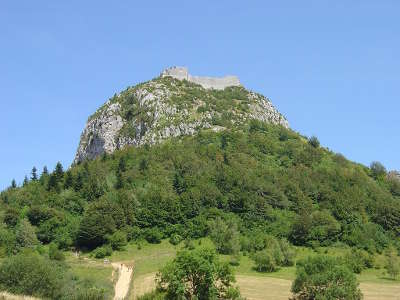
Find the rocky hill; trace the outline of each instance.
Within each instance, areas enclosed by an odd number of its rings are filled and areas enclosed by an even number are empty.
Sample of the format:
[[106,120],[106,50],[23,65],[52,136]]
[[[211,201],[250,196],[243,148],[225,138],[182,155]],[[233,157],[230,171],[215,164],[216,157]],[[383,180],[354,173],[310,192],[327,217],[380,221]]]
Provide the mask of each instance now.
[[248,90],[241,86],[238,78],[234,76],[228,76],[220,78],[191,76],[185,67],[173,67],[163,71],[159,77],[144,83],[131,87],[110,99],[89,118],[82,134],[74,162],[78,163],[86,159],[92,159],[105,152],[110,153],[127,145],[137,146],[145,144],[154,144],[171,137],[186,135],[192,135],[200,129],[206,129],[217,131],[237,126],[253,119],[281,125],[288,128],[288,123],[284,116],[277,111],[268,98]]

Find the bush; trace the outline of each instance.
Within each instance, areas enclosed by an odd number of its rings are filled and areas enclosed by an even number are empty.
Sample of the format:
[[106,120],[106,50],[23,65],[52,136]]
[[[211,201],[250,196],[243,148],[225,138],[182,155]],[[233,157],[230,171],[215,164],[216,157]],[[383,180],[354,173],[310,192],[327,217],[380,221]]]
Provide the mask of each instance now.
[[157,227],[152,227],[154,228],[150,228],[145,231],[145,238],[148,242],[154,244],[160,244],[163,237],[163,235]]
[[169,240],[169,242],[173,245],[177,245],[182,241],[182,237],[180,235],[176,234],[172,234]]
[[57,265],[37,254],[31,253],[23,253],[8,258],[4,260],[0,267],[0,288],[16,294],[20,294],[31,295],[39,297],[47,297],[53,299],[58,299],[60,295],[60,291],[62,287],[62,282],[63,272]]
[[364,250],[357,249],[353,249],[348,252],[344,258],[345,264],[355,273],[360,274],[364,269],[373,267],[373,256]]
[[255,269],[259,272],[272,272],[277,271],[278,267],[278,265],[274,256],[274,253],[269,249],[268,249],[258,252],[253,255],[253,259],[255,263]]
[[386,168],[379,162],[375,161],[370,164],[370,166],[371,174],[374,179],[378,179],[383,177],[386,175],[387,171]]
[[320,146],[320,143],[317,137],[315,136],[313,136],[309,138],[308,141],[308,142],[312,147],[317,148]]
[[60,250],[59,249],[57,244],[53,243],[52,242],[49,246],[49,258],[53,260],[61,261],[65,260],[65,256],[63,252]]
[[296,278],[292,285],[292,291],[295,295],[292,299],[296,300],[313,299],[345,299],[358,300],[363,298],[355,275],[343,264],[337,259],[332,257],[319,255],[321,256],[310,257],[303,261],[297,263]]
[[236,299],[240,297],[238,291],[233,292],[232,282],[234,282],[234,278],[230,267],[226,264],[221,264],[218,260],[218,256],[213,249],[202,248],[191,251],[186,250],[178,252],[176,258],[165,266],[157,276],[158,289],[166,292],[167,299]]
[[104,246],[96,248],[93,252],[94,257],[99,259],[103,258],[112,254],[112,249],[110,245],[104,245]]
[[119,231],[117,231],[108,237],[108,241],[111,246],[112,249],[115,250],[120,250],[125,246],[127,245],[127,236],[125,232]]

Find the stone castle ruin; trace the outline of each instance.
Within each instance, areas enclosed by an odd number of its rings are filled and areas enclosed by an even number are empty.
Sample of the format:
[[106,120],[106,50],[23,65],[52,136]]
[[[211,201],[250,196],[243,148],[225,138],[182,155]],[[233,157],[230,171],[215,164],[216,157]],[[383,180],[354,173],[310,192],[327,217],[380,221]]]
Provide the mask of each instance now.
[[168,68],[163,71],[160,76],[163,77],[169,76],[175,78],[179,80],[186,80],[198,84],[207,89],[213,89],[222,90],[230,86],[240,86],[240,82],[238,77],[234,76],[216,77],[209,77],[193,76],[188,73],[188,69],[185,67],[179,67],[175,66],[175,67]]

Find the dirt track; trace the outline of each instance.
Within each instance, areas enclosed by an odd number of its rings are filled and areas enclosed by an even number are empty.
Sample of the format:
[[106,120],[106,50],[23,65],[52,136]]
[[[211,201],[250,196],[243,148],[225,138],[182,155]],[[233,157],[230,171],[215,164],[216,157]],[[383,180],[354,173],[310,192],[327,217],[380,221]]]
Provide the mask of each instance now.
[[133,268],[129,266],[122,263],[112,263],[113,267],[118,270],[118,274],[119,276],[117,282],[115,286],[115,293],[114,300],[123,300],[127,296],[132,278]]

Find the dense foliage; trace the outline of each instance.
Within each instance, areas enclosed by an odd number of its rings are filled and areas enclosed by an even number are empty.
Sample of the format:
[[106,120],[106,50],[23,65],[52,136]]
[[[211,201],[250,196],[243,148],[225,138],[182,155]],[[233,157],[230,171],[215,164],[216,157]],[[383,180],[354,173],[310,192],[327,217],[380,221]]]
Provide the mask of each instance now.
[[234,278],[229,265],[220,263],[214,250],[206,248],[201,248],[191,251],[185,250],[177,253],[176,258],[164,267],[158,275],[158,288],[166,293],[165,299],[197,299],[201,300],[218,299],[240,299],[240,294],[232,285]]
[[292,291],[294,294],[293,300],[304,300],[321,299],[332,300],[337,299],[358,300],[363,298],[357,282],[356,277],[348,268],[348,267],[336,259],[328,256],[316,256],[314,257],[310,257],[304,261],[297,263],[297,269],[296,278],[292,286]]
[[[0,257],[13,256],[29,248],[34,251],[42,244],[51,244],[49,256],[53,262],[62,263],[63,255],[58,250],[74,248],[94,250],[93,255],[98,258],[110,255],[113,250],[120,250],[130,241],[144,239],[151,243],[158,243],[164,238],[169,238],[174,245],[184,240],[190,249],[191,239],[209,236],[219,253],[232,255],[232,264],[239,264],[240,254],[248,255],[254,260],[259,271],[273,271],[280,267],[293,264],[293,250],[291,244],[312,247],[346,244],[357,249],[343,258],[347,266],[355,273],[372,266],[370,254],[384,251],[388,246],[399,247],[400,223],[400,186],[398,179],[387,176],[384,167],[378,163],[373,163],[370,168],[346,160],[343,156],[322,148],[315,137],[307,139],[290,130],[252,120],[248,125],[232,128],[218,133],[204,130],[194,136],[168,140],[159,145],[122,149],[111,155],[105,154],[95,160],[84,162],[65,171],[59,163],[51,174],[46,167],[39,177],[35,167],[30,178],[19,188],[13,180],[11,187],[0,194]],[[16,255],[15,261],[4,262],[1,268],[8,270],[20,257]],[[389,262],[387,268],[393,278],[398,275],[398,269],[391,269]],[[3,276],[3,286],[9,284]],[[44,288],[51,294],[52,288]],[[338,269],[339,275],[346,271]],[[99,293],[94,289],[94,298]],[[397,258],[390,255],[392,262]]]
[[265,234],[287,239],[296,245],[325,246],[340,242],[371,252],[381,251],[400,235],[400,200],[391,180],[382,175],[384,171],[379,164],[374,163],[371,169],[348,161],[342,156],[321,148],[315,138],[308,140],[289,130],[255,121],[248,126],[218,133],[203,131],[196,136],[167,141],[159,145],[125,149],[73,167],[65,172],[59,163],[53,173],[44,172],[40,177],[32,174],[32,179],[22,187],[12,187],[1,193],[1,208],[4,225],[1,229],[3,234],[0,246],[5,253],[16,253],[20,248],[33,246],[38,240],[43,243],[55,242],[60,248],[77,247],[92,249],[109,243],[115,249],[122,248],[126,241],[144,238],[151,242],[159,242],[163,237],[195,238],[210,235],[220,253],[233,254],[240,250],[255,252],[265,249]]

